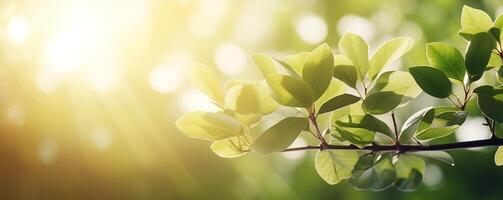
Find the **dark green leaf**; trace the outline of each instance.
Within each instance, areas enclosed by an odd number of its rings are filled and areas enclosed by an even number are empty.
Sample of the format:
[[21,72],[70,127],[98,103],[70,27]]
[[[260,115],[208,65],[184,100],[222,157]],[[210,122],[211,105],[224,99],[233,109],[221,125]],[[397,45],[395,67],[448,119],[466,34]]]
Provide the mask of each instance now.
[[493,49],[495,45],[495,41],[489,33],[484,32],[475,34],[471,41],[466,54],[465,63],[469,76],[469,77],[472,82],[477,80],[481,78],[488,63]]
[[384,92],[379,92],[373,93],[368,96],[364,99],[363,103],[363,107],[365,111],[371,114],[383,114],[391,111],[399,105],[402,99],[402,96],[390,91],[386,91]]
[[341,94],[343,95],[336,96],[329,100],[321,106],[318,112],[318,114],[322,114],[324,113],[333,111],[339,109],[357,102],[362,98],[355,96],[354,96],[350,94]]
[[333,76],[343,82],[349,86],[353,88],[356,88],[357,78],[357,72],[355,67],[351,65],[339,65],[334,67],[334,72]]
[[452,92],[452,88],[451,83],[446,75],[441,71],[435,68],[424,66],[415,67],[409,68],[410,73],[414,78],[416,82],[421,88],[425,92],[430,95],[439,98],[445,98],[449,96]]
[[372,115],[367,114],[367,115],[360,116],[362,115],[351,115],[344,119],[339,120],[334,123],[338,126],[343,127],[359,128],[374,132],[379,132],[384,134],[392,138],[395,138],[394,134],[388,125]]
[[357,163],[353,172],[353,177],[348,181],[352,186],[358,189],[369,189],[373,191],[380,191],[385,189],[392,185],[396,177],[396,173],[390,157],[389,155],[384,155],[373,165],[373,158],[368,167],[368,156],[361,157]]
[[478,103],[479,107],[483,114],[491,119],[496,121],[499,122],[503,122],[503,88],[494,88],[490,86],[487,85],[476,88],[473,93],[477,93],[478,99]]

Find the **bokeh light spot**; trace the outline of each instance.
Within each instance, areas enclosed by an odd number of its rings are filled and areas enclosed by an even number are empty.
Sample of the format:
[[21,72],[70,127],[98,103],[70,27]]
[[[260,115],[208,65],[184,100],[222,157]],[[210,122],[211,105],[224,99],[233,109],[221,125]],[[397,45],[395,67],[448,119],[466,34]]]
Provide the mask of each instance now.
[[25,42],[29,35],[29,31],[30,31],[28,23],[24,17],[22,16],[15,16],[11,18],[10,18],[7,24],[7,35],[9,40],[15,43],[21,43]]
[[45,138],[40,145],[38,151],[38,157],[41,162],[46,165],[53,163],[57,156],[59,150],[58,146],[54,140],[50,138]]
[[298,36],[305,42],[310,44],[314,44],[319,43],[325,39],[327,35],[328,31],[328,29],[326,23],[321,17],[314,15],[309,15],[301,18],[296,22],[295,27]]
[[105,128],[99,128],[94,130],[93,130],[90,135],[90,139],[91,141],[95,146],[97,150],[103,151],[107,149],[112,143],[112,136],[109,130]]
[[237,75],[243,71],[247,63],[247,57],[244,51],[236,44],[231,42],[227,42],[222,44],[216,49],[215,56],[215,61],[219,69],[224,73],[230,76]]
[[339,35],[343,35],[344,33],[349,32],[354,33],[359,35],[368,42],[370,42],[374,37],[375,31],[373,26],[371,22],[368,20],[362,17],[355,15],[346,15],[340,19],[337,25],[337,31]]

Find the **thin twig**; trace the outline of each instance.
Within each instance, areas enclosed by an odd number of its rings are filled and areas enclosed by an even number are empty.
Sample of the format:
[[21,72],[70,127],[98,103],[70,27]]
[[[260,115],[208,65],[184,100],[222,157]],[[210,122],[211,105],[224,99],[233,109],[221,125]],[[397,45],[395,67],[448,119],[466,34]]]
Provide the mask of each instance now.
[[303,150],[320,150],[324,149],[339,150],[361,150],[377,152],[392,152],[394,151],[402,153],[409,152],[432,151],[438,151],[459,149],[481,147],[499,146],[503,146],[503,139],[497,138],[490,138],[492,139],[479,140],[463,142],[429,145],[414,145],[410,144],[404,145],[376,145],[368,146],[361,148],[355,145],[333,145],[327,144],[324,146],[311,146],[299,147],[286,149],[282,152],[296,151]]

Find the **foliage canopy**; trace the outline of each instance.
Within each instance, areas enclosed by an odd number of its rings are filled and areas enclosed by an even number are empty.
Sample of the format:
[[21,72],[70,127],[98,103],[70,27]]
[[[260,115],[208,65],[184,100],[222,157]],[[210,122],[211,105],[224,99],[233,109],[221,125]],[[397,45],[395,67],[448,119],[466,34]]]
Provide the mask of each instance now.
[[[315,168],[322,179],[331,185],[346,180],[356,188],[378,191],[393,186],[402,191],[413,191],[420,183],[425,172],[425,159],[431,158],[453,164],[453,158],[443,150],[481,146],[503,146],[503,140],[496,137],[495,126],[503,121],[503,79],[502,64],[503,54],[502,43],[503,14],[494,21],[483,11],[466,6],[462,10],[460,36],[469,42],[465,56],[457,49],[448,43],[436,42],[426,44],[426,55],[430,65],[409,67],[409,71],[382,71],[413,48],[413,39],[406,37],[394,38],[381,45],[373,56],[369,57],[369,45],[359,36],[352,33],[344,34],[338,44],[339,54],[334,54],[328,44],[322,44],[310,52],[303,52],[281,58],[275,58],[262,54],[253,55],[253,59],[264,79],[256,81],[230,80],[222,86],[209,66],[199,64],[195,68],[195,83],[221,108],[217,113],[196,112],[188,113],[180,117],[176,125],[186,136],[212,141],[211,149],[218,155],[225,158],[238,157],[250,152],[263,153],[316,149]],[[489,140],[433,145],[429,145],[430,141],[453,134],[463,123],[468,115],[465,109],[468,102],[475,99],[486,120],[486,124],[494,136]],[[453,105],[424,108],[412,115],[400,126],[395,121],[395,111],[417,97],[422,91],[433,97],[450,100]],[[312,142],[309,146],[288,148],[298,136]],[[499,147],[495,156],[495,163],[503,166],[503,148]],[[499,83],[489,84],[482,80],[482,76],[496,76]],[[384,115],[391,115],[393,124],[381,121]],[[454,92],[453,87],[463,88],[462,97]]]

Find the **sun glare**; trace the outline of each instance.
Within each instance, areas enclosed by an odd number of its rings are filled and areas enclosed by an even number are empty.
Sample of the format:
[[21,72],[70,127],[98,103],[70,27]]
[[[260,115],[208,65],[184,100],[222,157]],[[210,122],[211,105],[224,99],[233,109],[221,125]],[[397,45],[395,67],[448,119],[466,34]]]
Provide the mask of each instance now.
[[24,17],[22,16],[14,16],[8,21],[7,26],[7,33],[9,40],[10,40],[15,43],[21,43],[25,42],[29,35],[29,27],[28,23]]

